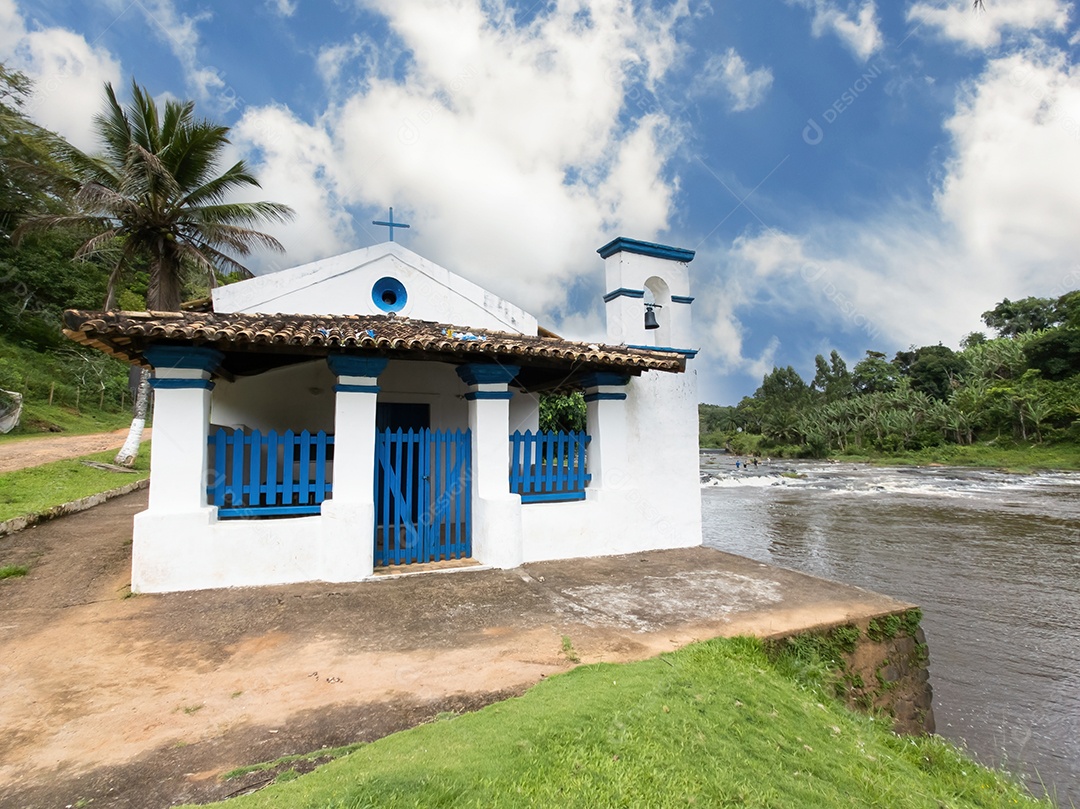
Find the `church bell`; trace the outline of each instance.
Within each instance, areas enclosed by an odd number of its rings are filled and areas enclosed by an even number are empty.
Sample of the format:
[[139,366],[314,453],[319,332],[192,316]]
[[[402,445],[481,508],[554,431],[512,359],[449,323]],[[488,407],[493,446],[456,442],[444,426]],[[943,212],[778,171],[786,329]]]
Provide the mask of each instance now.
[[647,330],[654,330],[659,328],[660,324],[658,323],[654,309],[659,308],[660,304],[649,304],[645,304],[646,309],[644,319],[644,328]]

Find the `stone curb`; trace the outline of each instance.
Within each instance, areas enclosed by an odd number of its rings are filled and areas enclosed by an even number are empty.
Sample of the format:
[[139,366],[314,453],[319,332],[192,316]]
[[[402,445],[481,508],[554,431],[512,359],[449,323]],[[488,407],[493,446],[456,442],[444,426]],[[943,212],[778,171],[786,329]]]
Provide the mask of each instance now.
[[116,488],[53,507],[43,512],[19,516],[0,523],[0,538],[23,529],[37,525],[55,518],[83,511],[103,503],[111,499],[149,487],[149,477]]

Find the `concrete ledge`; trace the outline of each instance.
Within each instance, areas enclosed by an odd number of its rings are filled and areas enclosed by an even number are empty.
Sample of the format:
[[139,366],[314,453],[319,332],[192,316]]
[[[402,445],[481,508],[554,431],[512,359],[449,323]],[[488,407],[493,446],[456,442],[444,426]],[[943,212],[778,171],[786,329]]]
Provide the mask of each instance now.
[[101,504],[111,499],[149,487],[149,477],[122,486],[53,507],[45,511],[16,517],[0,523],[0,537],[5,536],[59,517],[80,512]]

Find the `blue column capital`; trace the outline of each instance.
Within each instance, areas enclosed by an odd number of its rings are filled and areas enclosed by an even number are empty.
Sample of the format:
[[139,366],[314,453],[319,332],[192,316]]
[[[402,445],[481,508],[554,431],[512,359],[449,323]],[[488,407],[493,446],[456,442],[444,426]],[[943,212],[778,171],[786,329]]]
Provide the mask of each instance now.
[[214,389],[215,383],[209,379],[167,378],[150,377],[149,381],[150,387],[156,391],[165,390],[200,389],[210,391]]
[[520,366],[494,363],[467,363],[457,367],[456,371],[459,377],[468,385],[491,384],[509,384],[520,371]]
[[214,348],[195,346],[183,346],[154,344],[149,346],[143,351],[143,355],[147,362],[156,369],[193,369],[211,373],[217,370],[224,359],[224,354]]
[[337,376],[365,377],[376,378],[384,371],[388,363],[388,359],[380,356],[369,356],[338,354],[327,355],[326,361],[331,371]]
[[629,384],[630,376],[611,372],[600,372],[593,372],[586,374],[579,379],[580,383],[585,389],[603,386],[625,386]]

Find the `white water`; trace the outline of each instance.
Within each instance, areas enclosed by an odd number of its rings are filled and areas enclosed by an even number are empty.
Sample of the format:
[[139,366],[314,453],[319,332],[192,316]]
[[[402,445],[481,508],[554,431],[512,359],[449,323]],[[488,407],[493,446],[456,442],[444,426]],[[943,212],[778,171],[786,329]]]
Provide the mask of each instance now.
[[991,471],[947,468],[876,468],[853,464],[775,462],[736,472],[732,458],[703,455],[703,511],[706,543],[726,551],[865,587],[922,605],[929,642],[938,733],[968,746],[979,758],[1023,773],[1036,791],[1044,784],[1064,806],[1080,802],[1080,474],[1061,473],[1024,476]]

